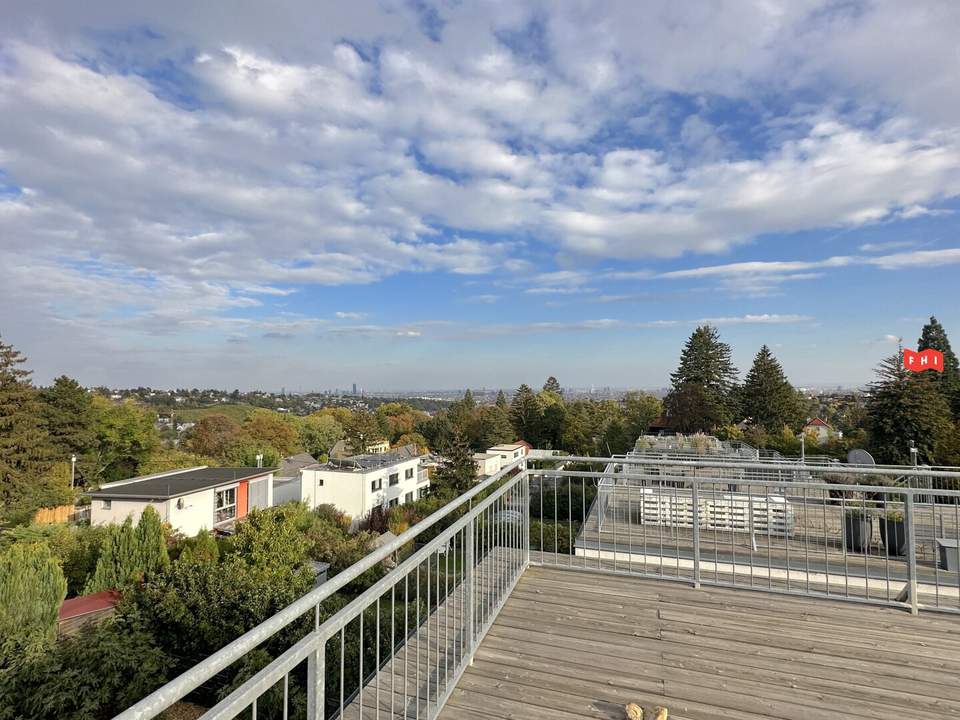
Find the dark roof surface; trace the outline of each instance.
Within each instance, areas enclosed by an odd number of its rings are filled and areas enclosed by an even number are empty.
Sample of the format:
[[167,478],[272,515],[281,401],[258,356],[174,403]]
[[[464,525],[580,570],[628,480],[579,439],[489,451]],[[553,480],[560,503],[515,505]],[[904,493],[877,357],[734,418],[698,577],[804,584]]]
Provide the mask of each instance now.
[[317,463],[317,459],[305,452],[283,458],[278,473],[279,477],[289,478],[298,476],[300,469]]
[[157,477],[151,476],[133,480],[113,487],[105,487],[87,494],[94,498],[167,499],[242,480],[247,480],[275,472],[275,468],[239,467],[230,468],[216,467],[206,467],[175,472]]

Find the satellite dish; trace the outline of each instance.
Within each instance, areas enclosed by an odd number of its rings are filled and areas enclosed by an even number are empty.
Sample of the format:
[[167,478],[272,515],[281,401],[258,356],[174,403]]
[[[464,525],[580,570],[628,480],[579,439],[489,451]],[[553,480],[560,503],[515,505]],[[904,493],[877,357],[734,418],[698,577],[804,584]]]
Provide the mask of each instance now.
[[875,465],[875,460],[869,452],[863,449],[853,449],[848,452],[847,460],[848,464],[859,465]]

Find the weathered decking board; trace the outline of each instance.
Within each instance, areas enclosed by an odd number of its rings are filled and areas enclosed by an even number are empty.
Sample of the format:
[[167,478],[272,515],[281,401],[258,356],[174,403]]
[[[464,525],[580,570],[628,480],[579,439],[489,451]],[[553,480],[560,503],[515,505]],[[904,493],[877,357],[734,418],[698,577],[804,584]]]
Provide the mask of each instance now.
[[915,617],[901,610],[719,588],[696,589],[676,583],[531,566],[524,574],[441,714],[441,720],[622,718],[625,702],[668,706],[671,718],[742,720],[781,718],[800,720],[891,717],[942,719],[960,717],[960,617],[925,614]]

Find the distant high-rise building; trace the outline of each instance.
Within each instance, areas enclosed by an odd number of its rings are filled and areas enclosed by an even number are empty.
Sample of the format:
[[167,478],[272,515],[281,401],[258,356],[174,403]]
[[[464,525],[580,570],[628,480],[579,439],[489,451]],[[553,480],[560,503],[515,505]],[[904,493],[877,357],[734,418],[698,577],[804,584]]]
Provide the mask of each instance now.
[[357,384],[355,383],[353,383],[352,387],[352,391],[353,395],[357,395]]

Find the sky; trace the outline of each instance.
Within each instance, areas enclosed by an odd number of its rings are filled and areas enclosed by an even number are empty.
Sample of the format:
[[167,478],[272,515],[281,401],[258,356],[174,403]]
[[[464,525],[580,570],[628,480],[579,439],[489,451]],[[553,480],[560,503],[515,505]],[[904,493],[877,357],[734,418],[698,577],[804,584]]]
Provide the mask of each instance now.
[[566,386],[663,387],[687,336],[700,323],[716,325],[743,373],[762,344],[770,345],[795,385],[863,385],[899,341],[912,348],[927,317],[935,314],[960,345],[960,3],[950,0],[917,3],[801,0],[566,2],[306,1],[209,3],[192,2],[0,0],[0,337],[25,352],[40,384],[64,372],[89,385],[307,390],[358,385],[369,390],[538,386],[551,374]]

